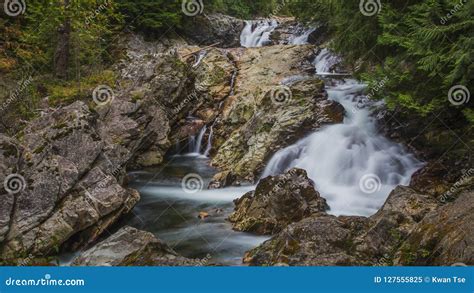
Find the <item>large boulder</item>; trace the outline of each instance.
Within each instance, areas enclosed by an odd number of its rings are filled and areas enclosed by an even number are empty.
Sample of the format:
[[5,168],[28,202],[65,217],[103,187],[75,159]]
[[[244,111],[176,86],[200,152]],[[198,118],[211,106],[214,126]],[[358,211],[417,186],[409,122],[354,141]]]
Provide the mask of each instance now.
[[323,82],[310,74],[314,69],[310,61],[313,56],[314,50],[313,46],[273,46],[269,47],[254,48],[232,52],[238,68],[238,74],[235,81],[235,89],[232,95],[225,100],[221,114],[217,119],[214,127],[213,146],[218,149],[212,161],[212,165],[224,171],[230,171],[239,180],[254,181],[262,170],[266,161],[277,151],[295,142],[310,132],[326,124],[342,122],[344,110],[341,106],[334,102],[328,101]]
[[474,265],[474,231],[473,227],[474,219],[474,192],[471,184],[469,189],[462,191],[454,202],[449,202],[438,209],[427,214],[422,221],[418,223],[410,234],[399,248],[394,258],[394,265],[414,265],[425,266],[430,265],[445,266],[460,263],[467,265]]
[[244,258],[244,262],[250,265],[265,266],[288,265],[295,266],[363,265],[369,262],[360,259],[353,255],[353,239],[358,236],[361,232],[367,228],[367,219],[360,217],[337,217],[324,214],[308,217],[297,223],[290,225],[278,234],[258,247],[248,252]]
[[412,189],[405,187],[399,187],[394,190],[378,213],[369,218],[350,216],[343,216],[337,217],[323,213],[315,214],[289,226],[266,242],[246,254],[244,261],[251,265],[277,265],[281,264],[292,265],[325,266],[330,265],[393,265],[394,253],[405,238],[409,236],[418,224],[429,213],[436,210],[439,204],[436,200],[428,195],[419,194]]
[[[7,146],[1,154],[6,157],[2,162],[9,164],[3,170],[2,182],[16,175],[17,190],[2,189],[0,193],[7,204],[2,207],[2,237],[3,243],[0,254],[4,260],[11,260],[26,255],[40,256],[53,254],[58,247],[77,233],[95,227],[95,231],[104,229],[123,213],[128,213],[138,200],[139,196],[136,191],[123,188],[119,183],[122,164],[131,158],[133,153],[128,151],[120,155],[111,151],[106,140],[101,137],[96,129],[101,129],[97,122],[98,115],[94,114],[81,101],[51,112],[33,121],[24,129],[19,141],[6,140]],[[117,170],[114,177],[109,167]],[[90,234],[90,240],[98,235]],[[9,204],[14,201],[14,205]]]
[[72,266],[200,266],[205,265],[205,261],[193,260],[180,256],[164,243],[149,232],[141,231],[131,227],[124,227],[100,243],[85,251],[72,262]]
[[87,103],[81,101],[56,109],[45,109],[41,116],[31,121],[15,140],[2,137],[0,141],[2,145],[0,172],[2,183],[9,175],[20,174],[24,180],[18,181],[25,187],[14,193],[1,189],[0,194],[5,203],[0,209],[0,257],[7,264],[26,256],[41,257],[55,255],[59,247],[76,249],[93,242],[122,215],[129,212],[140,198],[137,191],[122,187],[126,173],[126,169],[132,165],[136,167],[160,164],[170,145],[169,136],[172,126],[179,118],[187,116],[186,107],[170,114],[164,109],[174,109],[173,105],[179,104],[186,93],[188,81],[187,64],[181,62],[176,53],[179,43],[165,41],[148,43],[139,37],[130,37],[127,41],[127,59],[117,65],[120,86],[112,87],[98,86],[101,96],[92,95]]
[[186,18],[182,30],[187,37],[198,44],[204,46],[219,43],[218,47],[225,48],[240,47],[240,35],[245,25],[244,21],[233,17],[221,14],[214,14],[206,15],[200,15]]
[[233,224],[233,228],[239,231],[252,232],[260,234],[274,234],[279,232],[289,224],[299,221],[313,214],[326,211],[328,208],[325,199],[321,198],[319,194],[315,189],[314,183],[308,178],[305,170],[299,169],[292,169],[283,175],[271,176],[261,180],[257,186],[255,191],[249,192],[239,199],[235,200],[236,209],[234,213],[230,215],[229,219]]

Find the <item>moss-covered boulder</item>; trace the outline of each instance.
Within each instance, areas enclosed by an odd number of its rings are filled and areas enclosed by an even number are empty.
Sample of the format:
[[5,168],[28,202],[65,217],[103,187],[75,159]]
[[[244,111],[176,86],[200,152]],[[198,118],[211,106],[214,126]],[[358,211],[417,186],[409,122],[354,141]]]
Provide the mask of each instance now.
[[229,219],[233,224],[234,229],[240,231],[252,232],[260,234],[273,234],[277,233],[291,223],[297,222],[313,214],[326,211],[328,208],[325,198],[324,200],[315,189],[314,183],[307,176],[306,171],[299,169],[292,169],[285,174],[277,176],[270,176],[260,181],[255,191],[249,192],[239,199],[235,200],[236,209],[234,213],[230,215]]

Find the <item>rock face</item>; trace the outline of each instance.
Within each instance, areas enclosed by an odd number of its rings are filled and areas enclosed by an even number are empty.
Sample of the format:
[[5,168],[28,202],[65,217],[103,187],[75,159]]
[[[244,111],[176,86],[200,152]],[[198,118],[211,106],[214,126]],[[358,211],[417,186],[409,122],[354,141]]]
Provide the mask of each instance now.
[[201,266],[206,263],[196,260],[187,259],[179,255],[152,234],[147,232],[141,231],[131,227],[124,227],[110,237],[84,252],[72,262],[72,266]]
[[239,180],[254,181],[263,168],[265,161],[269,159],[274,152],[291,144],[309,132],[325,124],[342,122],[343,116],[343,108],[334,102],[328,101],[324,88],[324,82],[306,73],[314,70],[310,62],[315,49],[311,46],[272,46],[233,51],[232,55],[236,61],[238,72],[235,82],[235,92],[224,101],[221,115],[217,118],[214,128],[213,144],[218,150],[212,161],[212,165],[224,171],[229,171]]
[[107,99],[104,103],[91,99],[87,104],[81,101],[55,110],[45,110],[42,116],[30,122],[16,140],[1,135],[0,172],[2,183],[9,175],[20,174],[25,181],[20,180],[21,188],[13,192],[1,189],[2,206],[0,210],[0,258],[3,263],[12,264],[26,255],[41,257],[55,254],[58,248],[65,245],[74,249],[92,242],[123,214],[129,212],[140,198],[138,192],[121,186],[127,168],[132,163],[136,166],[161,163],[165,153],[171,144],[168,139],[171,127],[179,117],[183,117],[186,107],[170,114],[165,111],[170,105],[179,104],[186,91],[188,81],[187,66],[174,55],[176,44],[147,44],[140,38],[135,37],[129,40],[127,66],[122,63],[117,66],[121,85],[107,92]]
[[474,265],[474,229],[472,228],[474,220],[474,192],[471,184],[471,188],[462,192],[454,202],[447,203],[438,209],[427,214],[420,223],[417,224],[413,231],[400,247],[395,256],[394,265],[415,265],[423,266],[430,265],[447,266],[459,263],[463,263],[467,265]]
[[228,219],[232,222],[235,230],[271,235],[277,233],[291,223],[297,222],[310,215],[325,211],[328,207],[325,201],[315,189],[314,184],[307,176],[306,171],[299,169],[292,169],[288,173],[274,177],[270,176],[260,181],[255,191],[250,192],[234,202],[236,206],[235,211]]
[[230,16],[219,14],[212,14],[210,15],[200,15],[188,18],[183,27],[184,34],[190,39],[202,46],[211,45],[219,42],[219,47],[224,48],[240,47],[240,35],[245,25],[244,21]]
[[315,214],[289,226],[269,240],[246,254],[244,261],[252,265],[275,265],[280,264],[317,266],[340,265],[392,265],[394,261],[394,256],[404,239],[410,236],[421,225],[422,219],[431,212],[435,212],[438,207],[439,203],[429,195],[418,194],[414,190],[407,187],[398,187],[390,195],[385,204],[378,213],[369,218],[341,216],[337,217],[323,213]]
[[[118,155],[99,134],[98,116],[94,114],[80,101],[71,105],[52,112],[32,122],[24,131],[20,141],[14,143],[10,140],[11,152],[1,154],[8,157],[1,162],[12,163],[14,157],[14,164],[7,167],[8,172],[4,175],[19,174],[25,179],[21,184],[23,188],[13,192],[2,189],[2,198],[7,198],[7,204],[2,211],[2,231],[3,243],[0,257],[5,260],[14,259],[26,254],[39,255],[48,255],[72,236],[80,232],[88,233],[88,240],[92,240],[117,218],[131,209],[139,199],[138,192],[121,187],[118,181],[123,171],[119,162],[125,162],[132,157],[133,153],[129,152]],[[117,169],[116,176],[112,175],[109,168]],[[126,137],[127,132],[123,132],[121,137]]]

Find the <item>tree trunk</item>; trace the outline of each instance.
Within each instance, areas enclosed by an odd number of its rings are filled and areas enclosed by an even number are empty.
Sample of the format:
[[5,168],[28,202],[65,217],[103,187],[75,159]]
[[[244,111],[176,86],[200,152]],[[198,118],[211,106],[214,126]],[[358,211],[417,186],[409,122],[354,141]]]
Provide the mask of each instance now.
[[[55,53],[54,59],[55,71],[56,77],[63,79],[67,78],[68,68],[70,56],[70,43],[71,27],[71,23],[69,17],[67,16],[64,22],[58,29],[58,41]],[[63,5],[66,13],[68,8],[69,0],[64,0]]]

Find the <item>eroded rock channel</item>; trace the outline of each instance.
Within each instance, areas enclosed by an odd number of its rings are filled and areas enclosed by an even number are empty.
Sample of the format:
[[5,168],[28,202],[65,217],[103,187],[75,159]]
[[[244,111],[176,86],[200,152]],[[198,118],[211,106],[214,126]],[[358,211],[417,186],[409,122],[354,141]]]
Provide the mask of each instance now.
[[352,79],[340,59],[324,48],[328,40],[319,28],[307,28],[289,19],[245,21],[216,14],[193,27],[188,40],[169,38],[150,43],[135,35],[123,35],[127,58],[116,63],[115,69],[120,75],[112,102],[100,106],[78,102],[56,109],[46,110],[16,137],[0,136],[0,178],[16,173],[25,178],[25,189],[15,193],[3,191],[0,212],[0,263],[13,265],[57,263],[64,265],[338,265],[449,265],[455,263],[474,264],[473,199],[473,172],[465,176],[448,198],[440,198],[441,191],[450,189],[447,181],[433,193],[418,184],[432,178],[431,162],[423,163],[401,145],[387,139],[381,133],[376,116],[381,105],[364,99],[364,85]]

